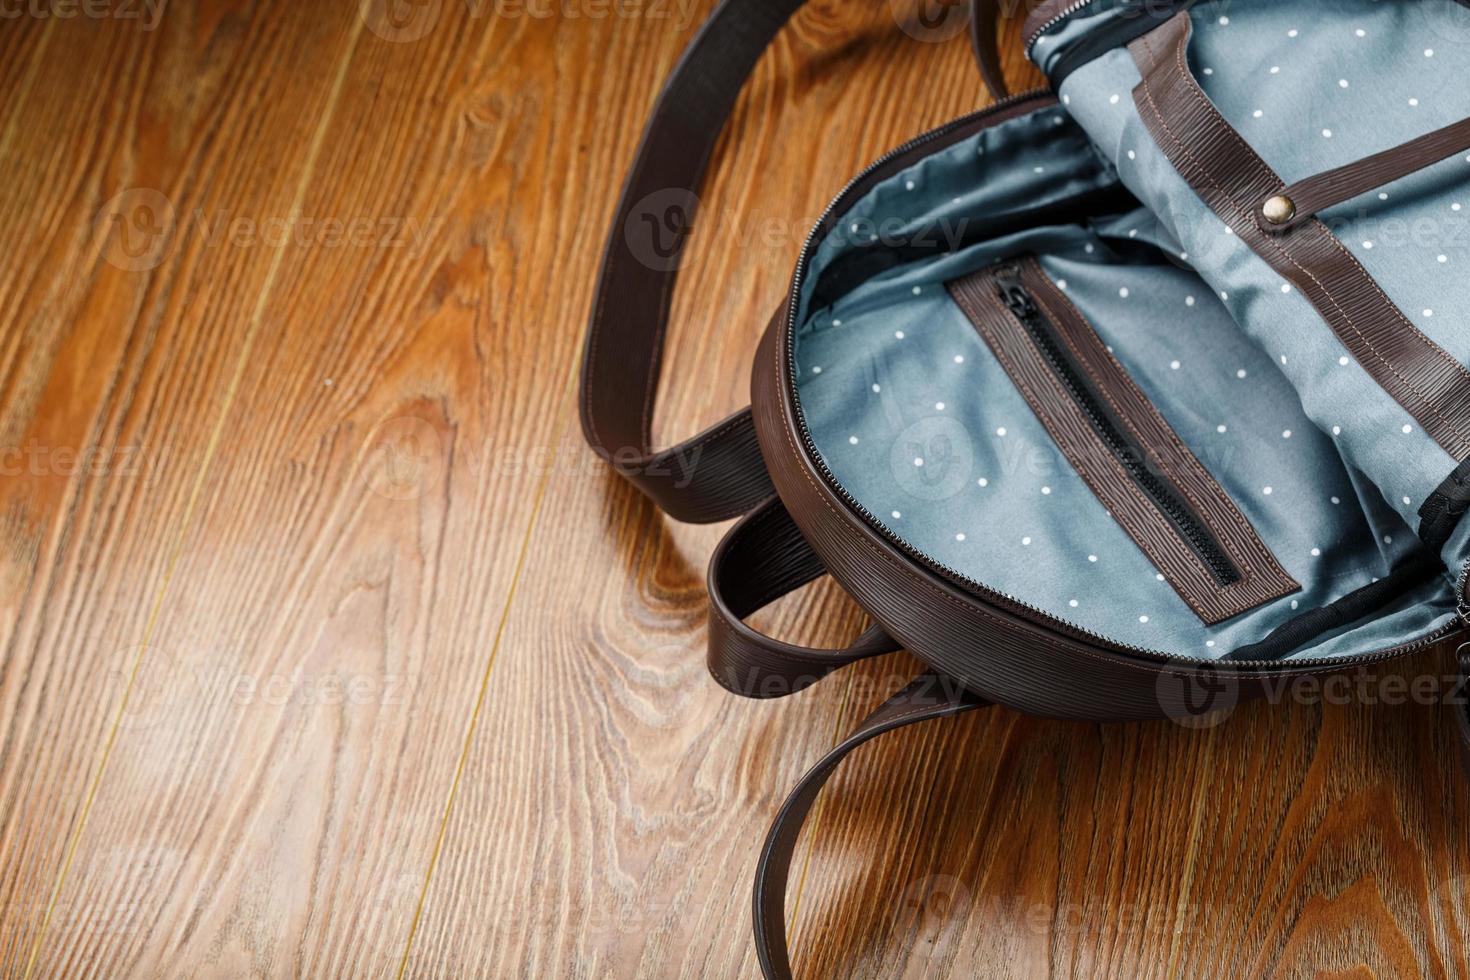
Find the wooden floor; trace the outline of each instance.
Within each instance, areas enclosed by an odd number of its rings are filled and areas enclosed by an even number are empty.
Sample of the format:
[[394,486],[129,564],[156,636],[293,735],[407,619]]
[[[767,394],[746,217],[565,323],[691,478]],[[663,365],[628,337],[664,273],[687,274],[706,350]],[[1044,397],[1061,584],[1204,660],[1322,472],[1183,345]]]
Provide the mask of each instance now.
[[[0,975],[223,976],[751,977],[748,884],[763,831],[798,774],[916,667],[904,654],[880,659],[782,702],[740,702],[710,681],[703,666],[705,558],[723,529],[667,523],[583,449],[575,416],[576,361],[603,231],[647,107],[709,1],[564,2],[552,18],[488,0],[272,0],[159,4],[129,0],[67,18],[26,13],[0,21],[0,543]],[[1063,725],[997,709],[905,731],[859,752],[830,788],[800,848],[789,907],[801,976],[1470,976],[1470,815],[1445,712],[1426,705],[1243,706],[1221,727]],[[916,43],[885,4],[821,3],[801,12],[757,70],[721,147],[690,269],[679,289],[666,375],[694,379],[667,387],[656,431],[665,443],[742,405],[757,331],[780,297],[804,231],[845,178],[886,148],[985,101],[964,40]],[[763,624],[812,643],[850,636],[860,615],[821,584],[783,603]],[[1440,650],[1404,668],[1437,675],[1449,666]],[[1014,84],[1025,80],[1012,26],[1006,61]]]

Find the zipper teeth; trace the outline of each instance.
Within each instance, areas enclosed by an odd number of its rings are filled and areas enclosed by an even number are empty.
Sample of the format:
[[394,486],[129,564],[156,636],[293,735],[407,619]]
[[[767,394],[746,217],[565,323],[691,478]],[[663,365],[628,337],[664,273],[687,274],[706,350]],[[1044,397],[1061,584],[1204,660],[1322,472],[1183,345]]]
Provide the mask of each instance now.
[[1024,48],[1028,58],[1032,47],[1040,36],[1062,21],[1091,4],[1094,0],[1075,0],[1055,15],[1030,34],[1024,41]]
[[1470,580],[1470,559],[1466,559],[1462,564],[1456,580],[1456,590],[1455,597],[1457,610],[1463,623],[1470,627],[1470,604],[1467,604],[1466,597],[1467,580]]
[[[1121,642],[1084,627],[1068,623],[1030,603],[987,586],[921,552],[894,533],[839,483],[812,439],[792,374],[788,369],[784,382],[789,388],[795,421],[809,461],[814,465],[829,490],[892,546],[919,564],[983,599],[1002,601],[1036,618],[1042,625],[1152,659],[1189,664],[1216,664],[1216,660],[1170,653]],[[785,317],[786,343],[785,354],[789,365],[795,366],[795,325],[798,301],[807,265],[819,233],[850,192],[863,181],[898,156],[950,134],[964,126],[1030,100],[1055,102],[1056,96],[1049,89],[1039,88],[1016,94],[922,134],[885,153],[849,180],[826,206],[802,244],[788,294]],[[1314,659],[1310,661],[1230,661],[1233,669],[1263,667],[1277,669],[1299,667],[1306,671],[1341,665],[1374,663],[1393,659],[1432,645],[1459,628],[1455,622],[1400,646],[1361,656]],[[1077,10],[1093,0],[1078,0]]]
[[[1182,502],[1174,489],[1148,468],[1141,452],[1136,452],[1101,407],[1094,391],[1062,353],[1054,332],[1054,326],[1035,305],[1031,292],[1021,280],[1019,266],[1009,265],[1001,270],[1003,300],[1012,316],[1023,325],[1057,377],[1067,389],[1113,456],[1165,515],[1204,564],[1218,585],[1228,585],[1241,580],[1241,573],[1197,515]],[[1019,292],[1018,303],[1012,303],[1008,290],[1013,285]]]

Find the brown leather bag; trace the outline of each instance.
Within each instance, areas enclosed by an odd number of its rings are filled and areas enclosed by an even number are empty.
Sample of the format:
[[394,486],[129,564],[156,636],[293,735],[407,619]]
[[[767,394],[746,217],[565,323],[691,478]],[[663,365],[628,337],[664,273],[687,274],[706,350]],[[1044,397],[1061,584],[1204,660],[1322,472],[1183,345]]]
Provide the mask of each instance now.
[[[767,977],[790,977],[783,916],[786,876],[801,824],[830,773],[855,746],[895,728],[996,703],[1039,715],[1104,721],[1194,717],[1309,676],[1398,658],[1461,632],[1465,582],[1448,570],[1468,557],[1459,520],[1470,500],[1470,347],[1401,308],[1400,259],[1334,216],[1360,197],[1372,207],[1439,207],[1457,186],[1438,172],[1470,147],[1469,119],[1288,183],[1264,161],[1284,153],[1246,127],[1268,114],[1234,95],[1256,83],[1216,81],[1209,60],[1232,44],[1305,44],[1288,3],[1237,2],[1226,16],[1184,2],[1035,4],[1025,29],[1029,51],[1057,88],[1007,96],[996,61],[996,1],[981,2],[972,18],[976,53],[995,103],[895,148],[852,180],[817,223],[754,359],[752,407],[667,450],[650,446],[650,423],[670,299],[703,171],[744,78],[801,0],[724,0],[689,47],[658,99],[617,208],[601,270],[583,361],[581,415],[587,442],[671,517],[700,523],[738,518],[709,563],[709,672],[733,694],[758,698],[794,693],[843,665],[903,647],[932,668],[880,707],[804,776],[775,818],[755,875],[755,941]],[[924,465],[875,409],[861,421],[885,437],[835,439],[855,392],[889,395],[887,369],[935,379],[955,367],[983,370],[909,424],[943,432],[914,442],[974,460],[1024,432],[1058,455],[1061,474],[1026,498],[969,468],[945,497],[932,484],[906,483]],[[759,608],[826,573],[842,584],[876,624],[842,650],[809,649],[760,634],[743,620]],[[1405,15],[1382,5],[1356,36],[1417,72],[1433,56]],[[1383,135],[1347,115],[1309,153],[1339,155]],[[922,241],[914,228],[953,206],[965,225],[954,238]],[[852,216],[886,208],[902,227],[893,237],[865,236]],[[915,530],[928,514],[965,515],[974,493],[970,534]],[[1246,452],[1212,457],[1210,439],[1247,428],[1257,433]],[[1035,544],[1001,515],[1033,516],[1053,533]],[[966,346],[920,350],[895,322]],[[1292,461],[1277,493],[1257,475],[1269,457]],[[1470,27],[1452,0],[1427,0],[1447,25]],[[817,344],[850,355],[851,364],[807,364]],[[977,543],[1017,558],[940,558]],[[1427,272],[1470,255],[1431,245]],[[1067,539],[1118,544],[1104,561]],[[1457,731],[1470,748],[1470,714],[1455,700]],[[1007,398],[1011,432],[986,413]],[[1051,591],[1060,582],[1091,582],[1086,592]],[[1151,614],[1132,615],[1136,596],[1149,595]],[[876,503],[883,493],[902,493],[904,507]],[[1287,64],[1324,66],[1311,52]],[[1123,299],[1138,313],[1105,315]]]

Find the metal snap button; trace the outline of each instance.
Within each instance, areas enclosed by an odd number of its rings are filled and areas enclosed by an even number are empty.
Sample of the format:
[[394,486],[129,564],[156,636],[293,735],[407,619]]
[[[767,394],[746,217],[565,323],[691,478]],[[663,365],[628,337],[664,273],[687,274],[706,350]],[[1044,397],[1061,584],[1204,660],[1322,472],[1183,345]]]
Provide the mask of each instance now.
[[1296,212],[1296,206],[1290,198],[1283,195],[1275,195],[1266,200],[1262,208],[1262,214],[1267,221],[1273,224],[1282,224],[1291,220]]

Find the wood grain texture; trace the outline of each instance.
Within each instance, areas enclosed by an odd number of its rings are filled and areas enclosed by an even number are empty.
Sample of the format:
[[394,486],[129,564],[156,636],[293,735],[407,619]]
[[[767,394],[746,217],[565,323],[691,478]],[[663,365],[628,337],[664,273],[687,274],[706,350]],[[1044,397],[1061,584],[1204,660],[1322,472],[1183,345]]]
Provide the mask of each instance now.
[[[709,4],[575,5],[538,17],[522,6],[443,1],[205,2],[165,6],[156,18],[19,16],[0,30],[0,246],[17,259],[0,266],[0,959],[0,976],[752,976],[748,887],[757,850],[779,801],[804,769],[917,667],[905,654],[880,658],[779,703],[737,701],[703,670],[704,561],[722,531],[667,523],[582,448],[575,420],[575,365],[606,220],[652,98]],[[1065,725],[993,709],[895,734],[859,751],[829,787],[801,844],[789,906],[802,976],[1079,975],[1470,976],[1468,806],[1443,712],[1419,705],[1244,705],[1219,727]],[[905,6],[820,3],[800,13],[758,67],[723,138],[676,303],[655,434],[666,444],[744,404],[756,335],[781,296],[803,233],[841,182],[880,152],[985,100],[962,37],[927,44]],[[862,626],[858,610],[822,582],[762,613],[762,626],[812,642],[838,642]],[[1030,83],[1010,22],[1004,59],[1013,84]],[[1400,666],[1402,673],[1442,673],[1442,651]]]

